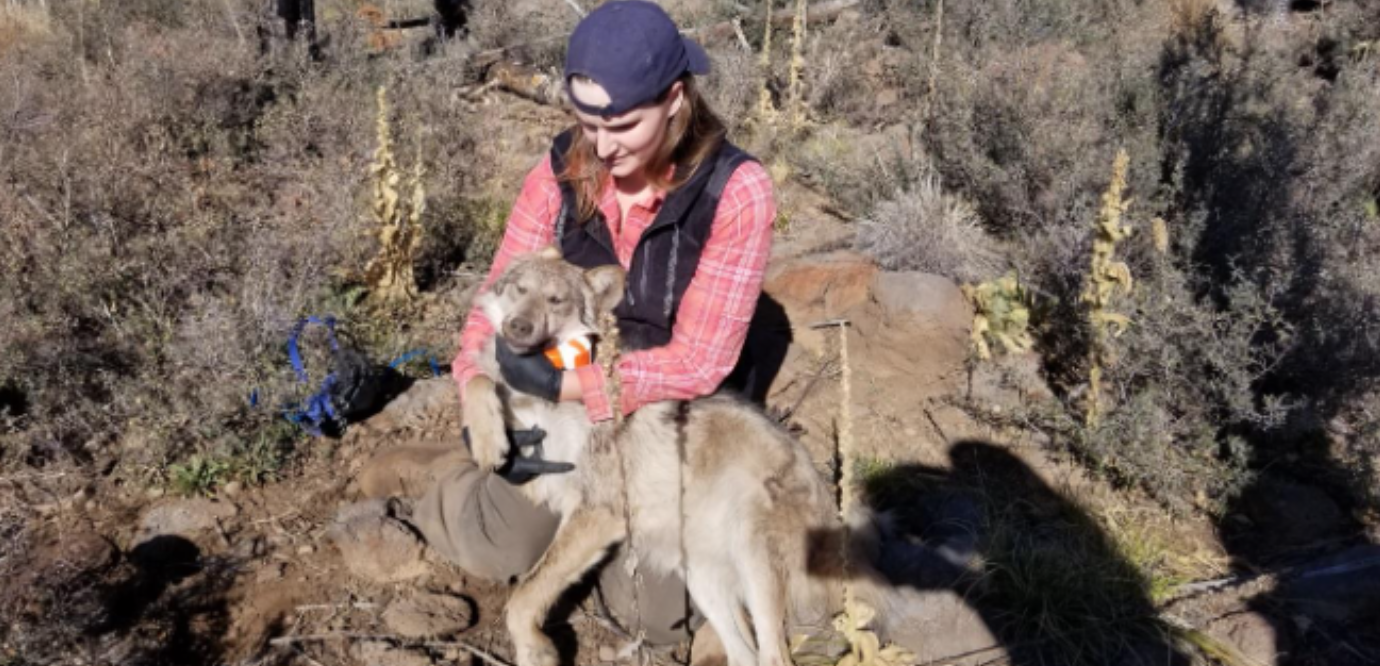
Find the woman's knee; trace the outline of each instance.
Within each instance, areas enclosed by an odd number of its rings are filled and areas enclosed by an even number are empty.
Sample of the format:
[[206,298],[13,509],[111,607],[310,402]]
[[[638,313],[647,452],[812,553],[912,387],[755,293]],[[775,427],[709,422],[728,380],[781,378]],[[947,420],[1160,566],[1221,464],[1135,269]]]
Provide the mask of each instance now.
[[472,463],[468,463],[442,477],[414,508],[414,523],[430,546],[468,573],[497,582],[506,582],[526,572],[542,555],[555,533],[557,516],[531,503],[512,486],[489,471],[481,470]]

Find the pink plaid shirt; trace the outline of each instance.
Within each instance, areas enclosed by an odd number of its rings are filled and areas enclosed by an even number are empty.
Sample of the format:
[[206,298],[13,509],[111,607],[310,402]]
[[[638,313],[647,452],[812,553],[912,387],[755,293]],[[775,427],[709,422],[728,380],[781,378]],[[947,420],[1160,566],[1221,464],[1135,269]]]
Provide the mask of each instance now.
[[[697,398],[713,393],[737,364],[763,283],[776,209],[770,177],[760,164],[748,161],[738,167],[727,182],[696,272],[683,295],[672,331],[671,341],[662,347],[622,354],[617,370],[622,381],[622,411],[625,415],[650,402]],[[560,209],[561,193],[548,157],[529,172],[506,225],[505,235],[481,291],[487,290],[514,258],[554,244],[554,219]],[[632,206],[623,220],[610,178],[605,184],[599,207],[614,234],[615,248],[620,262],[627,271],[638,240],[659,211],[665,195],[659,192],[649,204]],[[472,309],[461,334],[460,351],[453,363],[453,376],[461,387],[480,372],[474,355],[494,332],[493,324],[477,309]],[[592,422],[612,418],[612,409],[605,391],[605,380],[597,363],[577,370],[584,402]]]

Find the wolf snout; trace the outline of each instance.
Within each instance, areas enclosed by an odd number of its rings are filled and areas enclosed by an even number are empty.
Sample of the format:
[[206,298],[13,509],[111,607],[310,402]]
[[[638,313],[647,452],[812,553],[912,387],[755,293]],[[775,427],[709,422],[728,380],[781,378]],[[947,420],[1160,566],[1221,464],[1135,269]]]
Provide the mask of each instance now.
[[504,335],[512,341],[525,343],[529,342],[535,328],[534,324],[528,318],[514,317],[507,320],[504,325]]

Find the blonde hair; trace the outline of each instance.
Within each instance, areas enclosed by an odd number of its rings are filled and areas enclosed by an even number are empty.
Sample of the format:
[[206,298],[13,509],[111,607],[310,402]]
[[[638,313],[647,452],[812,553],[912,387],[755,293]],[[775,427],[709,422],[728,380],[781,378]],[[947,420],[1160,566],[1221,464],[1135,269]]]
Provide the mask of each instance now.
[[[722,121],[710,108],[697,89],[692,75],[686,74],[677,80],[682,84],[683,101],[680,110],[670,118],[664,139],[645,167],[647,180],[654,188],[667,192],[672,191],[689,179],[705,161],[713,156],[725,138],[726,129]],[[577,124],[572,130],[573,140],[564,156],[565,168],[556,177],[571,184],[576,196],[576,220],[581,224],[596,216],[602,188],[607,172],[594,147]],[[669,86],[656,101],[663,101],[670,90]],[[673,165],[675,170],[671,177],[667,175]]]

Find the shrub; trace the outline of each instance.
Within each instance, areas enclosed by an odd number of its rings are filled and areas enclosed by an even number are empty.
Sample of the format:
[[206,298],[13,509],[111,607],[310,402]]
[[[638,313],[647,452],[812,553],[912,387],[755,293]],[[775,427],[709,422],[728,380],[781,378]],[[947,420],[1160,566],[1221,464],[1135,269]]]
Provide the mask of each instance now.
[[[0,332],[0,386],[4,386],[4,465],[118,458],[122,475],[158,482],[166,465],[198,455],[204,460],[260,458],[244,475],[265,479],[272,464],[252,446],[278,420],[273,410],[299,390],[283,356],[283,341],[298,316],[329,310],[362,331],[381,357],[412,345],[414,335],[391,321],[376,323],[347,296],[376,243],[366,235],[368,149],[374,145],[373,93],[378,85],[408,68],[396,85],[401,155],[423,155],[436,216],[474,205],[485,167],[470,150],[482,128],[457,114],[447,91],[463,81],[463,68],[418,67],[405,52],[369,56],[352,15],[338,12],[320,28],[332,38],[312,53],[303,44],[249,40],[260,17],[218,0],[170,3],[147,0],[133,3],[53,3],[49,35],[29,35],[13,48],[0,49],[0,68],[15,75],[0,94],[0,219],[0,311],[9,323]],[[424,288],[444,289],[475,233],[455,233],[423,243]],[[445,229],[459,230],[474,217],[461,217]],[[446,338],[428,341],[444,357]],[[256,389],[261,406],[252,408],[248,397]]]
[[943,191],[937,176],[930,175],[922,178],[913,185],[878,203],[868,217],[859,223],[856,245],[859,250],[874,256],[882,267],[891,270],[917,270],[945,276],[960,282],[980,282],[1000,272],[1002,264],[994,242],[983,229],[974,207],[958,196]]

